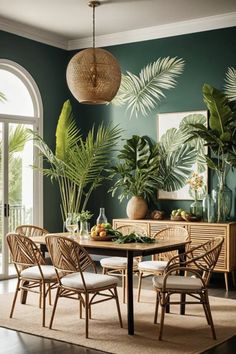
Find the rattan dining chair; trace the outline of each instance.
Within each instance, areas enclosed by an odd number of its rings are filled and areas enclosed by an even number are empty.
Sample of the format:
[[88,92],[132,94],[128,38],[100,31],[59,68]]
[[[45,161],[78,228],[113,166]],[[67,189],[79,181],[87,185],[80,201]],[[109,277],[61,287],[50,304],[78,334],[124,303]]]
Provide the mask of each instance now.
[[[79,243],[71,239],[57,235],[47,235],[45,239],[58,279],[58,287],[55,300],[49,327],[51,330],[58,301],[60,297],[72,298],[80,302],[80,311],[81,309],[81,303],[85,310],[85,332],[86,338],[88,338],[89,332],[89,320],[91,312],[91,306],[98,303],[114,299],[116,303],[120,327],[123,327],[117,291],[117,283],[118,281],[116,277],[97,273],[96,265],[87,252]],[[100,297],[97,299],[97,294]]]
[[[176,255],[176,251],[170,251],[161,254],[157,254],[152,256],[152,260],[146,261],[142,261],[138,263],[139,279],[138,283],[137,300],[139,303],[141,293],[142,279],[145,277],[162,274],[169,260],[175,255]],[[168,227],[159,231],[153,236],[157,241],[160,240],[168,241],[172,239],[180,239],[185,241],[189,241],[189,234],[187,229],[183,227]]]
[[[207,321],[207,323],[211,328],[213,339],[216,339],[216,335],[210,307],[207,288],[211,274],[217,262],[222,246],[224,239],[223,237],[215,237],[210,240],[198,246],[192,248],[181,255],[178,255],[172,258],[168,263],[164,271],[163,275],[155,276],[153,278],[153,285],[157,295],[154,319],[154,323],[157,323],[158,311],[159,304],[161,308],[160,330],[159,333],[159,340],[161,340],[163,335],[164,320],[167,307],[171,304],[202,304]],[[174,294],[180,294],[180,300],[177,302],[175,298],[173,302],[171,299]],[[180,275],[180,273],[184,273],[184,275]]]
[[32,225],[20,225],[16,227],[15,232],[17,233],[28,237],[41,236],[45,235],[49,233],[49,231],[45,229],[38,226]]
[[[35,225],[31,225],[23,224],[25,225],[20,225],[16,227],[15,232],[22,235],[29,237],[45,236],[45,235],[49,233],[50,232],[46,229]],[[46,264],[52,264],[50,258],[51,257],[46,256],[45,251],[43,250],[40,251],[42,252],[44,259],[45,257]]]
[[15,267],[17,275],[17,283],[14,297],[10,314],[10,318],[12,318],[17,298],[18,292],[21,291],[39,293],[39,306],[40,308],[42,303],[42,326],[45,327],[46,299],[48,294],[50,298],[50,290],[57,286],[57,278],[55,270],[53,266],[45,264],[45,261],[41,252],[33,240],[26,236],[14,233],[9,233],[6,237],[13,263]]
[[[125,257],[105,257],[100,260],[100,263],[103,269],[103,274],[107,274],[119,276],[122,278],[123,299],[123,303],[125,303],[126,298],[127,282],[127,258]],[[116,230],[120,231],[123,235],[127,235],[133,232],[134,232],[140,235],[145,235],[147,234],[145,229],[144,229],[138,225],[127,225],[129,224],[118,227]],[[141,259],[139,258],[141,257],[135,257],[133,261],[133,271],[136,272],[138,271],[138,264]]]

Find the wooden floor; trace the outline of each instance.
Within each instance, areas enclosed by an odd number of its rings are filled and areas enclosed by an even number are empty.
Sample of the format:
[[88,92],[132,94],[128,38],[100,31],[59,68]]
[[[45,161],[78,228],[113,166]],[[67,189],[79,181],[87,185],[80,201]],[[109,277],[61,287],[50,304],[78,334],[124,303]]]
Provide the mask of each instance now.
[[[0,354],[68,354],[66,353],[75,354],[106,354],[103,352],[75,345],[72,345],[58,341],[35,336],[3,328],[0,327]],[[232,298],[236,299],[236,289],[230,291],[226,293],[221,279],[218,277],[211,282],[209,293],[213,296]],[[236,336],[220,345],[219,345],[214,348],[203,353],[205,354],[231,354],[235,352],[236,344]],[[15,279],[0,281],[0,294],[13,292],[15,289]],[[150,279],[144,279],[144,288],[151,288],[151,283]]]

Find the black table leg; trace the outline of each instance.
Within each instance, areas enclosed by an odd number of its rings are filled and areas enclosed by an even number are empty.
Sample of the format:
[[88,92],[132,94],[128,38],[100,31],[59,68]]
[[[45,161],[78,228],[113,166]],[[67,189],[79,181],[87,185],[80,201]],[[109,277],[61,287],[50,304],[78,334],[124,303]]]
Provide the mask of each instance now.
[[134,317],[133,298],[133,253],[132,251],[128,251],[127,254],[127,288],[128,286],[127,293],[127,314],[128,330],[128,334],[130,335],[134,335]]
[[[180,297],[181,304],[180,307],[180,313],[181,315],[185,315],[185,308],[186,294],[181,294]],[[185,247],[181,247],[180,249],[179,247],[179,254],[183,254],[185,251]],[[186,261],[184,260],[186,259],[182,259],[182,262]],[[181,265],[181,259],[180,261],[180,267]],[[185,274],[180,274],[183,275]]]

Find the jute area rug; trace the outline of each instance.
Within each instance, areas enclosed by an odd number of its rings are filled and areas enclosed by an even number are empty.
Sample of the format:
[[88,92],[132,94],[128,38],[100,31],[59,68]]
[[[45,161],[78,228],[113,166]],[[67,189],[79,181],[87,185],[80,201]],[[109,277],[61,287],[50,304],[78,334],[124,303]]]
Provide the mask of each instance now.
[[[206,322],[202,306],[198,305],[188,305],[185,316],[179,315],[179,306],[171,306],[171,313],[166,315],[165,321],[163,341],[157,341],[159,326],[153,324],[154,303],[155,295],[154,291],[148,290],[142,290],[142,299],[140,303],[135,302],[135,335],[130,337],[127,333],[126,305],[121,303],[121,309],[124,325],[123,330],[119,326],[116,309],[115,301],[110,301],[94,305],[92,312],[92,318],[89,324],[89,339],[85,339],[85,320],[79,318],[78,305],[77,301],[66,299],[59,300],[52,331],[41,326],[41,312],[38,306],[38,294],[29,294],[26,306],[22,305],[18,298],[13,319],[9,319],[9,315],[13,294],[0,295],[0,326],[44,337],[55,339],[96,349],[111,353],[122,354],[171,354],[182,354],[199,353],[222,342],[236,334],[236,301],[223,298],[210,297],[213,319],[216,327],[217,341],[213,340],[210,329]],[[47,324],[50,318],[52,307],[47,305]]]

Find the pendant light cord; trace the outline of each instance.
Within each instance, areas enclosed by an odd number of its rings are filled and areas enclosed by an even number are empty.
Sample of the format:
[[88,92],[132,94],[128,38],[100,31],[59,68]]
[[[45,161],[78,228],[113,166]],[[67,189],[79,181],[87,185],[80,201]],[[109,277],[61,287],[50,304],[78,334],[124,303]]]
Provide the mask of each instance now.
[[93,48],[95,48],[95,5],[93,5]]

